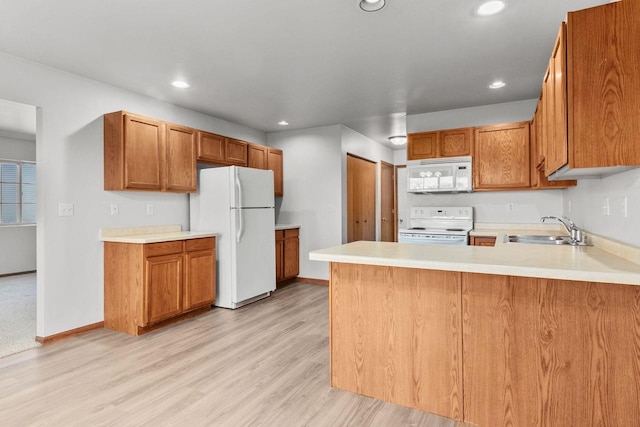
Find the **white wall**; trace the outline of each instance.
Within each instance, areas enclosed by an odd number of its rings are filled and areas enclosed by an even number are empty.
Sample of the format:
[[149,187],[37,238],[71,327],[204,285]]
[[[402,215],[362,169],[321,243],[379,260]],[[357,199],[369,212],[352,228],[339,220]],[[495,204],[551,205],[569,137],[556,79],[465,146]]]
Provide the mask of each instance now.
[[346,155],[349,153],[377,163],[376,168],[376,218],[375,222],[376,226],[375,232],[376,240],[380,240],[381,232],[381,206],[380,202],[381,198],[381,187],[380,182],[381,176],[380,161],[384,161],[393,165],[394,159],[393,150],[380,144],[353,130],[345,126],[342,126],[342,187],[342,241],[346,243],[347,239],[347,162]]
[[[564,205],[563,213],[576,222],[578,226],[590,232],[638,247],[640,247],[640,168],[600,179],[589,179],[579,180],[577,187],[565,190]],[[610,215],[604,215],[602,208],[604,198],[609,199]],[[627,207],[628,215],[625,219],[623,213],[623,199],[627,197]]]
[[[165,103],[140,95],[0,53],[0,67],[4,76],[0,83],[0,98],[37,106],[38,220],[37,234],[38,306],[37,336],[48,336],[103,320],[103,245],[98,239],[99,229],[129,226],[179,224],[188,229],[188,195],[147,192],[103,192],[103,114],[122,109],[148,116],[259,143],[266,143],[266,137],[264,133]],[[74,203],[75,214],[71,217],[58,217],[59,202]],[[109,216],[110,203],[118,203],[120,208],[119,216]],[[146,203],[154,204],[154,215],[146,216]]]
[[268,134],[268,145],[283,150],[284,196],[276,200],[276,223],[300,224],[300,277],[323,279],[329,279],[329,268],[327,263],[309,260],[308,252],[315,250],[340,245],[341,241],[342,191],[341,148],[342,125],[303,129]]
[[[562,211],[563,190],[541,190],[539,191],[513,191],[481,192],[454,194],[407,194],[407,208],[414,206],[474,206],[475,222],[508,223],[537,223],[542,215],[560,215]],[[412,133],[433,130],[437,130],[487,125],[531,120],[537,103],[537,99],[528,100],[423,114],[407,116],[407,132]],[[394,160],[396,164],[406,164],[406,149],[394,152]],[[506,206],[513,202],[514,210],[509,212]]]
[[[17,226],[7,225],[0,226],[0,275],[36,270],[36,226],[32,225]],[[27,139],[20,139],[4,136],[0,133],[0,159],[36,161],[36,146],[35,139],[31,140]],[[33,111],[33,120],[35,129],[35,122],[36,112],[34,106]]]
[[439,130],[506,123],[532,120],[538,99],[527,100],[451,110],[423,114],[411,115],[407,115],[407,133],[412,133],[433,130]]

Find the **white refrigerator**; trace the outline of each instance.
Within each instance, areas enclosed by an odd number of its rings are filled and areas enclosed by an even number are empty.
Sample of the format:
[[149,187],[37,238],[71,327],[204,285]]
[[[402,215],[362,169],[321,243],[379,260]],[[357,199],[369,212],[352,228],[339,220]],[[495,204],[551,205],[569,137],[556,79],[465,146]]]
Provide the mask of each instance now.
[[196,231],[211,231],[217,233],[217,273],[216,306],[234,309],[268,296],[275,290],[275,245],[274,180],[272,171],[232,166],[228,167],[201,169],[199,173],[198,192],[190,194],[190,229]]

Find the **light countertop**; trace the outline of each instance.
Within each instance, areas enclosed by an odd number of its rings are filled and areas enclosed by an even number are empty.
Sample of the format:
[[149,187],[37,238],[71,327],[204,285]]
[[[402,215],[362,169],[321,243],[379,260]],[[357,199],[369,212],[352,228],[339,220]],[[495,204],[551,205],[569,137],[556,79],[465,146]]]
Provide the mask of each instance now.
[[130,227],[128,228],[102,229],[101,231],[100,240],[107,242],[130,243],[143,244],[192,239],[209,237],[213,237],[217,235],[216,233],[203,231],[182,231],[180,225],[172,225],[170,226]]
[[[624,284],[640,285],[640,264],[635,263],[594,246],[548,245],[516,243],[504,243],[500,232],[496,232],[496,247],[472,246],[425,245],[406,243],[376,242],[361,241],[310,252],[309,260],[428,269],[517,276]],[[509,229],[508,234],[523,234],[518,231]]]
[[300,228],[300,225],[294,224],[276,224],[275,226],[275,230],[280,230],[291,229]]

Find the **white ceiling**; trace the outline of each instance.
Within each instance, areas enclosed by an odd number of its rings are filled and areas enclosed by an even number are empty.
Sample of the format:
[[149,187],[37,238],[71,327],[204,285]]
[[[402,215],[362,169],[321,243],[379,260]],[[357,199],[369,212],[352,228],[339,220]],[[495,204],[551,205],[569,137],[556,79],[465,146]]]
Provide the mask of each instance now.
[[[300,0],[57,0],[3,0],[0,4],[0,51],[150,96],[267,132],[342,123],[377,141],[386,143],[389,136],[405,131],[405,115],[535,98],[539,96],[543,73],[560,23],[569,11],[609,2],[601,0],[508,0],[507,10],[494,17],[476,17],[473,12],[480,0],[388,0],[382,11],[371,13],[360,11],[357,0],[304,1]],[[174,79],[185,79],[192,87],[183,91],[169,85]],[[499,78],[508,83],[501,91],[489,90],[487,85]],[[276,123],[285,119],[291,124],[285,129]]]

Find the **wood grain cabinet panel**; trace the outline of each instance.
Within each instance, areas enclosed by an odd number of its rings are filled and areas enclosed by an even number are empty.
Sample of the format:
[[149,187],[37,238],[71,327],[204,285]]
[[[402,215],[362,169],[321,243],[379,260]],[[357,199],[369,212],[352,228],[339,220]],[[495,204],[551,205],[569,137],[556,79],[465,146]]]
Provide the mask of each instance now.
[[121,111],[104,115],[104,190],[109,191],[135,190],[181,192],[196,192],[196,182],[195,131],[196,130]]
[[494,236],[470,236],[470,245],[475,246],[488,246],[492,247],[495,246],[496,241],[496,237]]
[[293,227],[292,229],[276,230],[275,234],[276,238],[276,282],[279,283],[295,278],[299,275],[299,229]]
[[267,169],[268,161],[268,147],[255,144],[248,144],[247,148],[248,152],[248,167],[252,168],[263,169]]
[[166,124],[166,188],[168,191],[185,192],[193,192],[197,191],[197,179],[196,172],[197,168],[196,153],[196,130],[194,129],[172,124]]
[[215,300],[215,238],[205,238],[144,244],[105,242],[104,249],[105,327],[134,335],[139,335],[160,326],[210,309],[211,305]]
[[334,387],[451,418],[462,419],[462,334],[460,273],[380,266],[331,263],[330,308],[330,339],[331,383]]
[[274,172],[274,195],[277,197],[283,196],[283,151],[279,149],[272,148],[268,148],[268,157],[267,168]]
[[526,189],[530,187],[530,145],[529,122],[520,122],[503,125],[479,127],[475,129],[475,141],[474,164],[473,169],[475,190]]
[[203,162],[215,164],[224,164],[226,161],[226,150],[225,137],[211,133],[202,131],[197,131],[197,160]]
[[637,53],[640,49],[640,6],[637,1],[626,0],[568,13],[567,25],[563,24],[553,50],[550,63],[551,77],[544,86],[543,97],[548,108],[547,155],[546,175],[550,174],[565,165],[575,168],[589,168],[640,165],[640,146],[637,142],[640,135],[640,57]]
[[225,138],[226,150],[226,161],[228,164],[240,166],[247,166],[248,158],[247,148],[248,144],[246,142],[231,138]]
[[640,361],[637,357],[640,341],[640,288],[634,286],[462,273],[462,295],[464,318],[464,420],[482,426],[551,426],[640,425],[640,408],[637,404],[640,398]]
[[473,128],[463,128],[459,129],[455,129],[408,134],[407,160],[413,160],[428,159],[442,157],[450,157],[467,156],[471,155],[473,139]]

